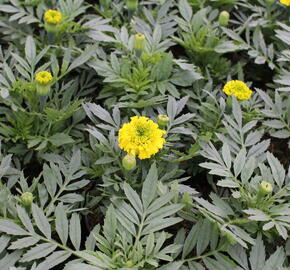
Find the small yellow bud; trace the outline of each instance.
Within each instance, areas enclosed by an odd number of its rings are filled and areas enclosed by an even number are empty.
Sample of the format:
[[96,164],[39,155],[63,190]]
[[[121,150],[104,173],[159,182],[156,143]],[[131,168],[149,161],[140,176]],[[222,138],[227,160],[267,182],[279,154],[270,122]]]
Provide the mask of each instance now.
[[259,194],[260,192],[261,196],[264,196],[272,193],[273,189],[272,185],[269,182],[263,181],[260,183],[259,190]]
[[44,26],[47,32],[57,32],[58,27],[56,26],[61,22],[62,18],[62,13],[56,10],[50,10],[52,9],[45,11],[44,18],[45,24]]
[[138,54],[139,52],[140,56],[145,47],[145,35],[140,33],[136,34],[135,33],[134,40],[134,48]]
[[136,166],[136,160],[135,155],[128,154],[123,158],[122,163],[123,167],[127,170],[129,171],[134,169]]
[[62,13],[56,10],[50,10],[52,9],[45,11],[44,18],[45,22],[52,24],[58,24],[62,19]]
[[21,203],[25,206],[27,207],[31,205],[33,201],[33,194],[29,192],[24,192],[23,194],[22,192],[21,199]]
[[167,115],[158,115],[157,120],[159,126],[162,127],[166,127],[168,124],[170,119],[169,118]]
[[220,25],[225,26],[228,24],[230,15],[227,11],[222,11],[219,16],[219,21]]
[[49,93],[50,89],[50,85],[53,79],[53,78],[50,72],[44,71],[42,71],[37,73],[35,78],[36,84],[36,89],[38,94],[42,96],[46,95]]

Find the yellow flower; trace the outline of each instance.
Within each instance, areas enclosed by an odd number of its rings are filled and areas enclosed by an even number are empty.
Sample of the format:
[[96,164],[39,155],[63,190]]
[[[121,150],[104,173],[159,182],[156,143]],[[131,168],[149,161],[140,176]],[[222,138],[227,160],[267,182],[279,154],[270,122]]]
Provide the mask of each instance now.
[[137,155],[141,159],[146,159],[157,153],[163,146],[166,141],[162,137],[166,132],[158,128],[158,124],[146,117],[140,116],[142,117],[136,116],[132,117],[130,123],[125,123],[119,131],[118,137],[119,143],[119,147],[124,150],[129,154],[133,155]]
[[44,15],[44,18],[47,23],[54,24],[58,24],[62,19],[62,13],[56,10],[50,10],[52,9],[48,10],[47,10]]
[[50,72],[44,71],[42,71],[37,73],[35,78],[37,83],[45,85],[49,84],[52,80],[53,78]]
[[281,3],[287,6],[290,6],[290,0],[280,0],[280,4]]
[[223,90],[224,93],[230,96],[234,96],[238,99],[243,100],[248,100],[251,96],[252,92],[244,82],[237,80],[234,80],[227,82],[224,87]]

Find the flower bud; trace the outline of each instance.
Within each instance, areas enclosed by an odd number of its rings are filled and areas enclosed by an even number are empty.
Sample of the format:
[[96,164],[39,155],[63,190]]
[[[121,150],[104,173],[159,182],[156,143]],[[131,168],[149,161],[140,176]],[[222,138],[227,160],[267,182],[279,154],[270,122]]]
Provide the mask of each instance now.
[[263,181],[260,183],[259,190],[259,194],[261,194],[261,196],[264,196],[272,193],[273,189],[272,185],[269,182]]
[[157,120],[159,126],[162,127],[166,127],[168,124],[170,119],[169,118],[167,115],[158,115]]
[[272,3],[276,0],[266,0],[267,3]]
[[231,245],[235,245],[237,242],[237,240],[230,234],[226,232],[222,231],[221,230],[221,235],[226,237],[226,238]]
[[56,10],[50,10],[52,9],[48,10],[44,13],[44,19],[45,23],[44,26],[47,32],[51,32],[53,33],[58,31],[58,24],[61,22],[62,18],[62,13]]
[[129,259],[126,263],[126,266],[130,266],[129,267],[133,266],[133,262],[130,260]]
[[127,170],[129,171],[134,169],[136,166],[136,160],[135,155],[128,154],[123,158],[122,163],[123,167]]
[[36,87],[37,93],[41,96],[47,95],[48,94],[50,90],[50,86],[53,79],[53,78],[50,72],[44,71],[42,71],[37,73],[35,78],[36,82]]
[[225,26],[228,24],[230,15],[227,11],[222,11],[219,16],[219,21],[220,25]]
[[134,40],[134,48],[136,52],[137,55],[141,56],[141,54],[145,47],[145,35],[140,33],[136,34],[135,33]]
[[192,197],[188,192],[184,192],[181,199],[181,203],[184,204],[186,208],[190,208],[192,205]]
[[126,3],[128,10],[134,11],[135,10],[138,8],[138,0],[127,0]]
[[22,192],[21,199],[21,203],[26,207],[30,206],[32,204],[33,200],[33,194],[29,192],[24,192],[23,194]]

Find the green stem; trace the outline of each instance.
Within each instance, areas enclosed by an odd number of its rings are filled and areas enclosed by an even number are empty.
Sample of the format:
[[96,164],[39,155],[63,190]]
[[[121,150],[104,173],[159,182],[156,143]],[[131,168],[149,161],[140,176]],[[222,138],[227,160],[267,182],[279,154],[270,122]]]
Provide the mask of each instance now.
[[216,249],[218,250],[211,251],[202,255],[193,257],[188,259],[184,260],[186,262],[194,261],[202,259],[216,254],[220,252],[221,251],[223,250],[220,249]]

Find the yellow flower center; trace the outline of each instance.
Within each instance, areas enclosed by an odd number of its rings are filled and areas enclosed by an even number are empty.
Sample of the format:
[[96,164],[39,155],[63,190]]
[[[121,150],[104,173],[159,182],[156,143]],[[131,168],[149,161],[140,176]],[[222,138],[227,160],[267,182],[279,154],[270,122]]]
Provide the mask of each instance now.
[[228,95],[230,96],[234,96],[238,99],[243,100],[247,100],[251,97],[252,93],[252,92],[244,82],[237,80],[233,80],[228,82],[227,82],[223,89],[223,92]]
[[44,15],[44,17],[45,21],[51,24],[58,24],[62,19],[62,13],[56,10],[47,10]]
[[37,83],[47,85],[45,84],[49,84],[52,80],[53,78],[50,72],[44,71],[42,71],[37,73],[35,78]]
[[149,158],[153,155],[157,153],[163,146],[165,142],[165,139],[161,137],[166,133],[164,130],[159,129],[157,124],[148,118],[144,117],[135,116],[132,117],[130,122],[123,125],[123,126],[119,131],[119,147],[124,150],[129,154],[134,155],[138,155],[139,159],[144,159]]

